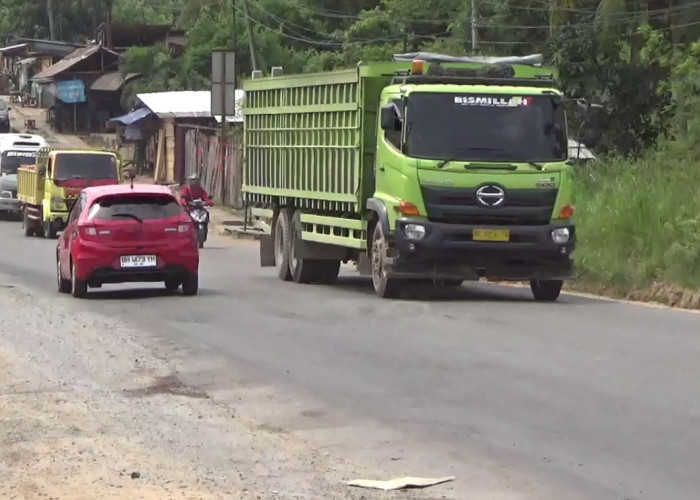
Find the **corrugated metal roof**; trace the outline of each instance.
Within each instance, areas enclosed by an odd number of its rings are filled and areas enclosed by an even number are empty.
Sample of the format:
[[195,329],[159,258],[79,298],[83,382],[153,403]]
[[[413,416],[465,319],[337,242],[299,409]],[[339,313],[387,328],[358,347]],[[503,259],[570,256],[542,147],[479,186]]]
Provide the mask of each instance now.
[[579,149],[579,144],[576,140],[568,139],[569,159],[596,159],[595,155],[586,147],[582,144],[580,144],[580,152]]
[[118,71],[106,73],[97,78],[90,87],[91,90],[100,91],[117,91],[126,83],[140,75],[136,73],[128,73],[125,77]]
[[28,44],[26,43],[20,43],[22,44],[18,44],[10,46],[9,46],[2,48],[0,48],[0,52],[10,51],[16,49],[27,47]]
[[119,123],[123,125],[129,125],[135,123],[153,113],[149,108],[143,107],[130,112],[124,115],[110,119],[107,123]]
[[[207,118],[212,117],[211,112],[211,102],[210,91],[206,90],[204,91],[176,91],[166,92],[144,93],[137,95],[138,99],[154,113],[160,118]],[[232,117],[227,117],[227,122],[242,122],[243,118],[241,112],[241,100],[243,96],[243,90],[237,88],[236,93],[236,115]]]
[[77,49],[55,64],[47,68],[33,77],[32,80],[42,80],[51,79],[63,72],[68,70],[78,63],[93,55],[101,50],[118,57],[120,56],[116,53],[98,45],[89,46]]

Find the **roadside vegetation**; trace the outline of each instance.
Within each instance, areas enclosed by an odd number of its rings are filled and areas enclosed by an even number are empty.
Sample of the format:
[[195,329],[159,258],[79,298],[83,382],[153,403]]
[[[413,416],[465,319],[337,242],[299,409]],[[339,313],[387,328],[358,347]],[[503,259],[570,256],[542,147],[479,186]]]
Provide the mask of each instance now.
[[[696,173],[700,158],[700,145],[696,139],[700,109],[700,0],[479,0],[479,54],[501,55],[541,53],[558,68],[562,87],[569,96],[582,97],[606,106],[601,123],[603,140],[594,151],[600,160],[579,170],[577,204],[580,288],[626,296],[692,304],[693,298],[677,299],[684,290],[700,291],[700,182]],[[251,74],[252,62],[246,20],[254,33],[257,62],[266,71],[273,66],[283,66],[286,73],[316,71],[352,66],[360,60],[387,60],[397,52],[430,51],[460,55],[472,53],[470,2],[451,0],[249,0],[249,17],[245,15],[244,2],[227,0],[113,0],[115,22],[174,23],[188,32],[188,45],[186,55],[175,58],[162,48],[131,48],[124,57],[123,72],[142,72],[144,79],[129,84],[123,103],[129,108],[137,92],[208,88],[211,50],[218,47],[237,50],[239,75]],[[90,39],[97,24],[106,17],[106,2],[63,0],[55,3],[56,34],[63,39]],[[38,37],[49,35],[45,0],[0,1],[0,33]],[[577,122],[571,119],[571,136],[576,139]]]

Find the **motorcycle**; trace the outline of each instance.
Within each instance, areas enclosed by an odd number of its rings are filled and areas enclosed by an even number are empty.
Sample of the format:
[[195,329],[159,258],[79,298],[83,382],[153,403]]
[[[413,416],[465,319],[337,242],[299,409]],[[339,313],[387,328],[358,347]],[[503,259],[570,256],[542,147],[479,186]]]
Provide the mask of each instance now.
[[209,213],[206,208],[207,204],[203,199],[197,199],[188,202],[189,214],[192,220],[197,226],[199,248],[203,248],[204,243],[207,239],[209,219],[210,218]]

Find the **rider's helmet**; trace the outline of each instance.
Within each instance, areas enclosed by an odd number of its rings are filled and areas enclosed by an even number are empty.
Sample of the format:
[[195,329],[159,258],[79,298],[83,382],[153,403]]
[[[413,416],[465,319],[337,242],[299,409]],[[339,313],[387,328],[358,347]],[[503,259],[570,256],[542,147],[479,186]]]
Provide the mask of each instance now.
[[193,186],[194,185],[198,185],[199,183],[199,177],[195,172],[187,177],[187,181],[189,185]]

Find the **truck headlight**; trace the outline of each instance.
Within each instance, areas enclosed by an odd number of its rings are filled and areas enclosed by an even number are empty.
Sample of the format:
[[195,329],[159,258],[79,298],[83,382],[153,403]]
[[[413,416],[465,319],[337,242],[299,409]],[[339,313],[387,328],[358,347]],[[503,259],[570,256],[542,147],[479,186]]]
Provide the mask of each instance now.
[[570,237],[570,232],[569,228],[557,228],[551,231],[551,236],[553,241],[557,244],[563,244],[569,241]]
[[54,211],[67,211],[67,208],[65,203],[63,199],[58,197],[52,197],[50,201],[51,203],[51,210]]
[[405,236],[409,239],[419,240],[423,239],[426,233],[425,226],[418,224],[407,224],[404,228],[404,232]]

